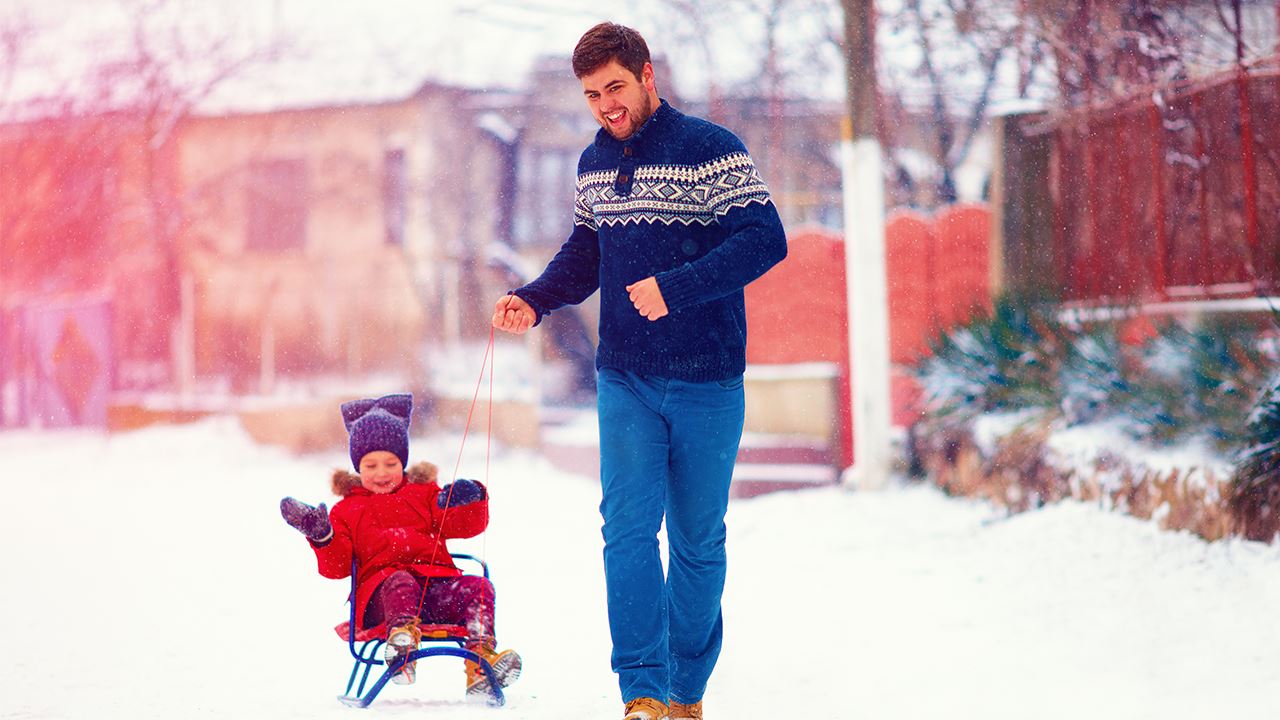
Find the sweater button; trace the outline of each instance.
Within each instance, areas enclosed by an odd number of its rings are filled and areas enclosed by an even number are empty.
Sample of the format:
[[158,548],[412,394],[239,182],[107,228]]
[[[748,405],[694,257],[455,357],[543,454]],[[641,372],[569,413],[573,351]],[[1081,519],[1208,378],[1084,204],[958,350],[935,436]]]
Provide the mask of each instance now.
[[630,181],[630,174],[620,174],[617,179],[619,183],[623,183],[624,184]]
[[623,156],[630,157],[634,154],[633,150],[630,146],[626,146],[623,150]]

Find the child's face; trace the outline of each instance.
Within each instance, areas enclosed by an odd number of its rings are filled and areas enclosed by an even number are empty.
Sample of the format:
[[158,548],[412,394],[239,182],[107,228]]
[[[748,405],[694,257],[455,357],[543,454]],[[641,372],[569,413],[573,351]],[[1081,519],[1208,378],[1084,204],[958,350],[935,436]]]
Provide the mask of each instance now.
[[397,456],[390,452],[384,451],[373,451],[364,455],[360,461],[359,473],[362,486],[371,492],[377,494],[389,493],[399,485],[403,477],[404,471],[403,465]]

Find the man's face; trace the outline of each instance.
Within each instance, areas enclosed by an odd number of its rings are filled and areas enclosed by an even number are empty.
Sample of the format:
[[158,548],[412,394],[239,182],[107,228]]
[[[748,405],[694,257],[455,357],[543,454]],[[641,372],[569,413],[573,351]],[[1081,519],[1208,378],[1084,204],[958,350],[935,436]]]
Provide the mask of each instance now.
[[653,113],[657,105],[652,66],[646,62],[639,79],[614,59],[607,64],[581,78],[584,95],[596,121],[616,139],[625,140],[637,131]]

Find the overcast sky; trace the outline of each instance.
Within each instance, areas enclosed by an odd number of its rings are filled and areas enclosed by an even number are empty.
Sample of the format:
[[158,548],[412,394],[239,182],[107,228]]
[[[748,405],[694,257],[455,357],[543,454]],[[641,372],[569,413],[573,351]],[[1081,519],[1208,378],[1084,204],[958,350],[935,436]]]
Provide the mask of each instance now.
[[[711,4],[708,17],[694,18],[673,14],[661,0],[193,0],[0,0],[0,32],[26,23],[17,63],[0,63],[0,110],[24,98],[70,91],[85,67],[101,67],[104,58],[130,56],[135,29],[141,26],[153,49],[162,53],[180,47],[189,76],[177,78],[184,87],[198,87],[233,58],[271,47],[281,51],[275,60],[240,69],[199,104],[202,111],[250,110],[403,98],[427,80],[478,87],[522,87],[536,58],[547,55],[567,57],[583,31],[606,18],[637,27],[646,37],[654,54],[669,61],[678,96],[703,98],[713,77],[720,91],[730,92],[759,78],[763,64],[763,25],[758,13],[742,12],[743,2]],[[826,34],[839,24],[838,2],[829,2],[825,10],[800,12],[806,4],[796,1],[781,23],[779,64],[785,74],[784,93],[837,100],[843,96],[842,65]],[[927,97],[915,68],[919,54],[913,35],[886,35],[891,26],[882,23],[880,79],[918,103]],[[959,76],[949,86],[949,93],[971,93],[972,79]]]
[[[583,31],[605,18],[634,26],[646,35],[655,54],[673,58],[682,94],[701,94],[707,78],[698,63],[682,62],[692,54],[678,39],[688,28],[661,27],[657,2],[642,5],[622,0],[257,0],[0,0],[0,29],[26,24],[17,73],[7,88],[9,100],[71,84],[81,69],[117,54],[126,54],[139,16],[156,46],[179,44],[209,67],[192,72],[194,84],[225,57],[264,47],[283,48],[282,60],[238,74],[234,82],[224,83],[208,105],[238,108],[384,99],[404,96],[426,79],[478,87],[520,87],[538,56],[569,54]],[[173,41],[173,26],[182,27],[182,40]],[[727,42],[723,51],[732,59],[735,43]],[[743,76],[743,63],[725,62]],[[233,46],[203,49],[230,40]]]

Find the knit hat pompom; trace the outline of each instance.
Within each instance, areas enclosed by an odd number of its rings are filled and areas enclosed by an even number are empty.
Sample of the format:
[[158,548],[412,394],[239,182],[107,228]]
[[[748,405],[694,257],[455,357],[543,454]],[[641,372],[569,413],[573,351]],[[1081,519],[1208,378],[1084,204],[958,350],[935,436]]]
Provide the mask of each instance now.
[[408,467],[408,431],[412,408],[412,394],[397,394],[375,399],[355,400],[342,405],[341,410],[345,426],[350,435],[350,455],[354,468],[358,473],[361,458],[373,451],[387,451],[396,456],[404,466]]

